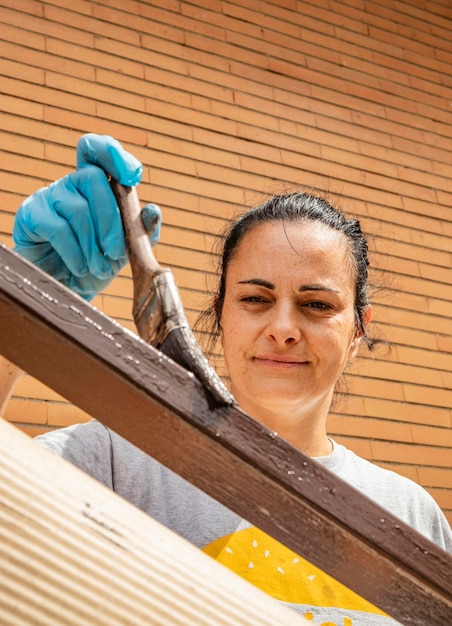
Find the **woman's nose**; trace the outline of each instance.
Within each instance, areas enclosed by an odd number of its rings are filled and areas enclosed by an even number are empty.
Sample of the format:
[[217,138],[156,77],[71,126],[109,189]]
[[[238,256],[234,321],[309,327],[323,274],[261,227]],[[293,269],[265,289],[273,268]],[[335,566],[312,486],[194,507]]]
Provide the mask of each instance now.
[[265,333],[267,338],[279,345],[284,345],[297,343],[301,337],[300,319],[295,308],[289,304],[286,303],[278,305],[274,305],[270,313],[270,318],[268,321]]

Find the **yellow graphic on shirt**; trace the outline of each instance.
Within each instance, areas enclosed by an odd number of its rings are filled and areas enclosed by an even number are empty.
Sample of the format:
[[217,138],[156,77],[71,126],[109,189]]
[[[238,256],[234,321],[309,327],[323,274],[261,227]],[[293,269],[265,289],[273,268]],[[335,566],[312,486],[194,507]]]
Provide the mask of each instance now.
[[[255,527],[251,527],[223,537],[206,546],[203,551],[251,583],[278,600],[295,604],[342,608],[350,611],[355,610],[381,615],[387,615],[379,609],[271,537]],[[331,558],[340,558],[340,555],[335,555]]]

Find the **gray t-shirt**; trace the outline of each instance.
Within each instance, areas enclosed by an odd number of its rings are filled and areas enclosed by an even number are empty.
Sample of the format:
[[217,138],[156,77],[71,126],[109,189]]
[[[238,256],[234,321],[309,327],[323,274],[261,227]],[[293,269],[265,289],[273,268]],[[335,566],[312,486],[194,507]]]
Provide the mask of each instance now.
[[[298,555],[286,548],[95,420],[88,423],[54,431],[36,439],[40,443],[75,465],[160,522],[244,578],[304,615],[315,625],[325,623],[343,626],[388,626],[398,623]],[[342,445],[335,443],[331,455],[315,459],[328,469],[447,551],[452,552],[452,532],[443,514],[431,496],[419,485],[395,473],[379,467],[359,457]]]

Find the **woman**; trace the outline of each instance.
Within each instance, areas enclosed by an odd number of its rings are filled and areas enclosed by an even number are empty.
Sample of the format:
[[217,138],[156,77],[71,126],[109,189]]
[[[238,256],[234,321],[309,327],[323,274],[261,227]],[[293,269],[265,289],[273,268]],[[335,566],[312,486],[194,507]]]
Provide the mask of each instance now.
[[[368,300],[367,267],[367,244],[357,220],[349,220],[323,199],[306,193],[278,195],[239,218],[225,233],[217,293],[203,320],[209,322],[213,340],[220,337],[232,391],[240,406],[252,416],[444,548],[452,551],[452,536],[446,520],[432,498],[417,484],[365,461],[328,437],[325,425],[337,382],[363,342],[372,349],[373,341],[367,332],[373,310]],[[295,608],[315,624],[368,625],[395,624],[391,618],[182,479],[97,422],[93,421],[40,436],[39,442],[69,460],[254,584]],[[106,176],[93,163],[120,180],[123,173],[135,165],[132,157],[110,138],[85,136],[78,145],[78,172],[31,197],[18,211],[14,234],[17,249],[89,299],[112,278],[123,262],[124,250],[120,225],[116,227],[116,208],[110,194]],[[72,246],[61,246],[47,235],[56,231],[51,222],[56,219],[63,231],[70,222],[74,233],[82,233]],[[101,189],[106,197],[94,196],[92,184]],[[101,213],[108,207],[108,219]],[[10,367],[11,381],[15,370]]]

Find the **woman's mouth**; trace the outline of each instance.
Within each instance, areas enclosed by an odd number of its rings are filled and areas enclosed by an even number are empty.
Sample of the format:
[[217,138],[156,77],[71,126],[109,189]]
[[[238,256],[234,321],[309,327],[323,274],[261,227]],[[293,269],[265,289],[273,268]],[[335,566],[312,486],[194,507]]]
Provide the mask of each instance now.
[[307,361],[299,357],[292,355],[285,355],[270,353],[263,353],[254,356],[254,360],[258,362],[258,364],[263,365],[268,367],[281,368],[288,368],[299,367],[307,364]]

